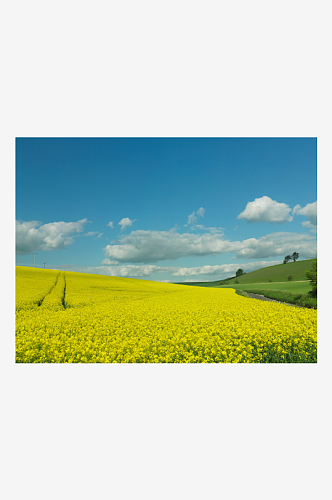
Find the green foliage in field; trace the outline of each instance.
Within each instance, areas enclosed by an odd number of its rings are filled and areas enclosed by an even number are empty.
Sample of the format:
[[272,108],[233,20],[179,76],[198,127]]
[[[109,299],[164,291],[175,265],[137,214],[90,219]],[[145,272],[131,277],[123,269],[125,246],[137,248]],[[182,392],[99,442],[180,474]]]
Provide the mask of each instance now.
[[312,297],[316,297],[317,299],[317,259],[315,259],[310,270],[305,273],[307,277],[310,281],[312,289],[309,293]]
[[237,290],[239,289],[247,291],[247,290],[260,289],[270,290],[272,289],[294,293],[300,293],[304,294],[310,292],[311,288],[309,281],[305,282],[298,282],[290,281],[292,282],[286,281],[288,282],[280,282],[264,283],[263,285],[258,283],[249,284],[230,284],[227,286],[223,286],[219,288],[233,288]]
[[295,252],[291,255],[291,259],[295,262],[299,257],[299,253]]
[[259,294],[272,299],[279,301],[297,305],[317,309],[317,299],[312,297],[308,294],[293,293],[281,290],[274,290],[258,289],[254,288],[252,289],[248,288],[245,292]]

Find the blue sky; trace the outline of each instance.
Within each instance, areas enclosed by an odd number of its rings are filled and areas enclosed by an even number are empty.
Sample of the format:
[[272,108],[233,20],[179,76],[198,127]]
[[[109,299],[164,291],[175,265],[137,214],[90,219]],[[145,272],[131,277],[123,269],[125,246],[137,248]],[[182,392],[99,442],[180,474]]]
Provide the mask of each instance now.
[[316,257],[317,191],[317,138],[173,138],[16,138],[16,264],[33,265],[33,252],[37,252],[35,266],[57,269],[171,282],[215,280],[235,275],[237,268],[248,271],[282,262],[284,256],[297,251],[301,259]]

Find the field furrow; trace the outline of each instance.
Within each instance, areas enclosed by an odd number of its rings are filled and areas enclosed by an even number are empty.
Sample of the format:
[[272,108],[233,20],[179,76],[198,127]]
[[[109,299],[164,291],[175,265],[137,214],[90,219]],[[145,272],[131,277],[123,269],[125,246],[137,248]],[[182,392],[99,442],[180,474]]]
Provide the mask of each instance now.
[[15,292],[16,310],[18,311],[22,309],[35,309],[39,307],[45,298],[52,290],[56,285],[58,277],[60,273],[59,271],[49,270],[33,269],[24,267],[16,267],[16,287]]
[[65,276],[63,272],[60,272],[59,277],[58,275],[57,281],[54,287],[50,292],[50,293],[46,295],[41,304],[40,307],[54,310],[60,310],[64,309],[65,282]]

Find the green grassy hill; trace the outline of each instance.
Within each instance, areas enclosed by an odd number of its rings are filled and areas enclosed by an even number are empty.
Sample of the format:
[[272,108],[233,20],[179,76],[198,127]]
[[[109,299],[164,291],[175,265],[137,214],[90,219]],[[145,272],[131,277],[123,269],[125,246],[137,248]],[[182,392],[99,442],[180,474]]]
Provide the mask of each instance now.
[[311,290],[311,286],[310,281],[298,282],[288,281],[286,282],[274,282],[261,284],[257,283],[248,283],[238,284],[222,285],[217,288],[232,288],[238,290],[249,291],[254,293],[254,290],[284,290],[293,293],[307,293]]
[[[288,276],[290,275],[294,276],[292,281],[302,281],[306,280],[305,271],[310,270],[313,262],[316,259],[308,259],[300,261],[266,267],[248,273],[242,276],[228,280],[230,285],[235,285],[235,280],[239,280],[239,284],[254,283],[269,283],[270,278],[274,284],[275,283],[288,282]],[[194,286],[213,287],[220,286],[219,284],[220,280],[216,281],[210,282],[195,282],[181,283],[184,284]]]
[[208,282],[174,282],[174,284],[178,284],[192,286],[212,287],[214,287],[219,286],[220,280],[216,280],[218,281]]
[[236,278],[240,284],[242,283],[268,283],[270,278],[274,282],[284,282],[288,281],[288,276],[293,275],[293,281],[301,281],[308,280],[304,272],[310,269],[315,258],[306,260],[271,266],[262,268],[239,277],[229,280],[229,284],[234,283]]

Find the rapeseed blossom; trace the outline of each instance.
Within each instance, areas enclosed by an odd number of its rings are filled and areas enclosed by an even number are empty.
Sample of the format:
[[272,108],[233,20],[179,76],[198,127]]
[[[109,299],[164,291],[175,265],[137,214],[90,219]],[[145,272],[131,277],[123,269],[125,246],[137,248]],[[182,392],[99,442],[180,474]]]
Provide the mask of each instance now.
[[194,287],[140,280],[68,272],[50,271],[27,268],[17,268],[16,301],[16,362],[41,363],[254,363],[281,362],[317,362],[317,311],[297,308],[273,302],[263,302],[236,295],[235,290]]

